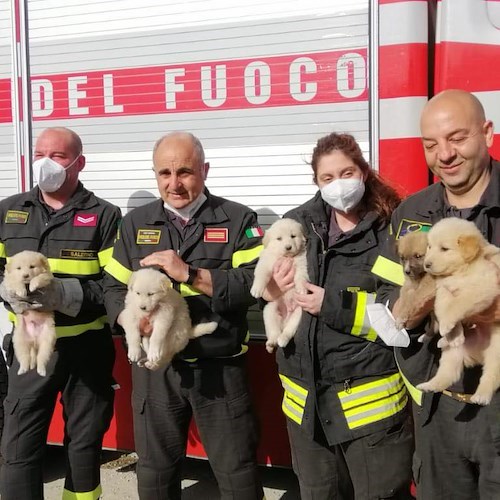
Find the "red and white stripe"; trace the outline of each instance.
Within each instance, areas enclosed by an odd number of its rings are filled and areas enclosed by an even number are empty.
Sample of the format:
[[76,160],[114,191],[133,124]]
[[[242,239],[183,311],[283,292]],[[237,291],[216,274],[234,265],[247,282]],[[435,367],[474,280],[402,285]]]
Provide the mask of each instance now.
[[[485,109],[487,117],[495,122],[500,133],[500,0],[439,0],[436,35],[435,70],[435,93],[448,88],[460,88],[474,93],[481,101]],[[496,134],[492,155],[500,160],[500,134]]]
[[424,158],[419,129],[419,119],[421,111],[427,101],[428,91],[428,17],[426,0],[379,0],[380,37],[379,54],[379,125],[380,129],[379,148],[379,170],[382,176],[391,180],[404,195],[428,186],[428,171]]

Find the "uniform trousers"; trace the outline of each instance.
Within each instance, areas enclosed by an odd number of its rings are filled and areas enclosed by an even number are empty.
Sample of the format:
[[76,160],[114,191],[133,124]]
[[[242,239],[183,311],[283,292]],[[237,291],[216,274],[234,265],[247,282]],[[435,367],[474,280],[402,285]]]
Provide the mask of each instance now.
[[380,431],[337,445],[329,446],[322,435],[313,439],[297,424],[287,419],[287,424],[292,454],[293,469],[298,478],[302,500],[377,500],[386,499],[409,500],[413,498],[410,493],[412,456],[413,452],[413,435],[409,419],[388,429]]
[[181,469],[186,450],[190,420],[194,417],[200,436],[219,487],[222,500],[262,500],[263,493],[256,462],[256,451],[258,436],[248,389],[244,355],[233,358],[216,358],[190,363],[179,360],[157,371],[152,371],[133,365],[133,388],[132,403],[134,414],[134,430],[136,449],[139,459],[136,467],[140,500],[176,500],[181,498]]
[[414,467],[414,474],[417,485],[417,498],[421,500],[500,500],[500,444],[498,440],[500,433],[500,395],[498,391],[491,404],[483,407],[458,401],[444,394],[439,394],[434,397],[430,418],[424,423],[421,408],[414,403],[416,449]]
[[8,392],[4,402],[5,424],[2,438],[1,451],[5,461],[0,472],[0,492],[2,500],[43,500],[43,484],[42,465],[49,426],[58,394],[60,391],[65,425],[64,441],[67,467],[64,490],[77,494],[71,497],[77,499],[80,495],[87,500],[97,499],[100,494],[100,456],[103,436],[112,418],[114,395],[112,373],[115,354],[113,341],[109,332],[90,331],[77,336],[61,338],[56,341],[56,349],[50,360],[45,377],[39,376],[35,369],[18,376],[19,363],[15,357],[9,371]]

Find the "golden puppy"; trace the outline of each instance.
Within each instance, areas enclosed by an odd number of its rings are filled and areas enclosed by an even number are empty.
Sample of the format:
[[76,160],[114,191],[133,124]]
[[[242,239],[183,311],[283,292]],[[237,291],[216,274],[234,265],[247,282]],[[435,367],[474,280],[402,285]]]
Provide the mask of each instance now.
[[431,380],[417,387],[425,391],[441,391],[458,381],[463,371],[463,366],[483,365],[483,372],[478,387],[470,401],[484,405],[489,404],[494,393],[500,386],[500,323],[478,324],[473,332],[465,336],[462,325],[463,321],[483,311],[493,304],[500,294],[500,269],[498,265],[500,249],[488,243],[476,226],[471,222],[456,218],[446,218],[437,223],[428,234],[428,247],[424,262],[426,270],[435,276],[436,284],[436,294],[434,311],[438,322],[440,334],[447,339],[448,345],[444,345],[437,373]]
[[294,336],[301,320],[302,310],[296,303],[294,299],[294,293],[306,293],[304,283],[309,280],[307,271],[306,248],[306,241],[301,224],[294,220],[285,218],[277,221],[266,231],[263,240],[264,248],[261,253],[254,274],[254,280],[251,292],[253,297],[260,298],[272,276],[274,264],[280,257],[293,257],[295,271],[294,280],[295,287],[284,294],[277,300],[269,303],[264,307],[263,316],[267,339],[266,346],[267,351],[272,353],[276,346],[285,347]]
[[[125,331],[128,348],[128,358],[142,366],[154,370],[169,363],[175,355],[186,347],[190,339],[211,333],[217,328],[218,324],[214,322],[203,323],[192,326],[187,303],[177,291],[172,288],[172,283],[168,277],[159,271],[150,268],[146,268],[132,273],[128,286],[128,290],[125,300],[125,307],[120,316],[120,322]],[[147,319],[152,326],[152,333],[150,337],[141,337],[140,325],[141,319]],[[142,352],[142,348],[146,354],[145,360]]]
[[[25,374],[28,370],[36,368],[39,375],[45,376],[47,364],[53,352],[56,340],[56,334],[53,312],[42,312],[35,310],[27,310],[22,313],[16,314],[16,324],[13,337],[14,351],[20,365],[18,374]],[[47,258],[41,253],[30,251],[23,251],[10,258],[5,267],[4,287],[21,299],[27,299],[28,293],[49,285],[53,278]]]
[[405,280],[400,292],[398,307],[398,316],[395,318],[399,329],[404,328],[407,322],[415,316],[425,303],[434,298],[435,294],[435,284],[433,276],[427,273],[424,266],[424,259],[427,249],[427,233],[419,231],[409,233],[404,236],[396,243],[398,255],[403,266],[405,276]]

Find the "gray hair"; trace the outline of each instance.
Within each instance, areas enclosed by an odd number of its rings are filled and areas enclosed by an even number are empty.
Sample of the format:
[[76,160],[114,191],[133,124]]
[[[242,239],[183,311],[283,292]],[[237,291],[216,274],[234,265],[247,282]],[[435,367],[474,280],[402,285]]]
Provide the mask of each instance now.
[[153,158],[158,148],[164,140],[172,138],[182,138],[190,140],[196,152],[197,157],[200,163],[200,169],[205,163],[205,155],[203,147],[200,140],[193,134],[189,132],[181,131],[176,131],[167,134],[159,138],[156,142],[153,148]]

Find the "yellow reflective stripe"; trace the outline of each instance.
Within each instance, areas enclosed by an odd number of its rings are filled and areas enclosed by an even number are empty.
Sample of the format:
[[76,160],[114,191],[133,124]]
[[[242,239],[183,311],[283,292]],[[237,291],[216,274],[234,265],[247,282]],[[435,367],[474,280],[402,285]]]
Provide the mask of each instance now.
[[202,295],[202,293],[197,289],[187,284],[181,282],[180,287],[180,292],[182,297],[186,297]]
[[117,280],[126,285],[127,285],[131,275],[132,271],[124,266],[122,264],[112,257],[111,257],[109,261],[104,270],[112,276]]
[[[107,316],[103,316],[89,323],[64,326],[56,326],[56,332],[57,338],[77,336],[90,330],[99,330],[104,328],[107,323]],[[17,318],[15,314],[10,311],[8,313],[8,320],[15,325],[17,324]]]
[[110,260],[112,256],[113,251],[113,247],[110,247],[106,249],[99,252],[98,253],[98,257],[101,268],[103,268],[107,265]]
[[232,267],[235,268],[239,267],[240,265],[248,263],[258,258],[263,248],[263,244],[261,244],[249,249],[236,251],[232,257]]
[[340,391],[338,394],[343,409],[346,410],[374,400],[400,391],[403,386],[402,378],[399,373],[394,373],[396,374],[381,379],[357,386],[351,388],[347,390]]
[[95,275],[100,273],[101,271],[99,260],[84,260],[62,259],[49,258],[50,269],[54,273],[77,275]]
[[338,392],[339,399],[347,421],[348,427],[352,429],[382,420],[399,412],[405,407],[408,399],[406,391],[401,375],[397,373],[390,376]]
[[372,273],[390,282],[399,286],[402,286],[404,281],[404,273],[403,268],[401,264],[393,261],[382,256],[378,256],[376,261],[371,270]]
[[107,323],[107,316],[103,316],[89,323],[64,326],[56,326],[56,330],[57,338],[68,337],[73,337],[81,334],[87,331],[92,330],[99,330],[104,328]]
[[74,492],[64,489],[63,492],[62,500],[96,500],[100,497],[102,493],[102,488],[99,484],[93,491],[85,492]]
[[375,293],[371,293],[360,291],[355,293],[357,297],[355,314],[353,326],[351,330],[351,335],[359,336],[373,342],[377,339],[377,334],[374,329],[372,329],[366,309],[367,304],[371,304],[375,303],[376,295]]
[[287,377],[281,374],[279,374],[284,390],[287,392],[294,401],[303,407],[305,406],[308,394],[308,390],[302,387],[298,384],[294,382]]
[[292,399],[289,398],[289,394],[285,391],[282,403],[282,410],[285,415],[286,416],[299,425],[301,425],[303,417],[304,411],[303,407],[301,407],[295,403]]
[[395,357],[397,366],[398,366],[399,372],[406,387],[409,393],[413,400],[417,405],[422,406],[423,391],[420,390],[413,386],[405,376],[401,369],[397,360],[397,357]]
[[360,409],[355,409],[345,412],[346,417],[349,429],[354,429],[366,425],[377,422],[394,415],[398,413],[404,409],[408,401],[407,391],[403,387],[401,392],[381,401],[377,401],[371,404],[365,405]]
[[2,243],[0,243],[0,258],[6,258],[6,256],[5,245]]

